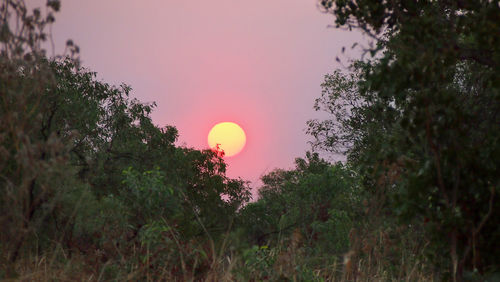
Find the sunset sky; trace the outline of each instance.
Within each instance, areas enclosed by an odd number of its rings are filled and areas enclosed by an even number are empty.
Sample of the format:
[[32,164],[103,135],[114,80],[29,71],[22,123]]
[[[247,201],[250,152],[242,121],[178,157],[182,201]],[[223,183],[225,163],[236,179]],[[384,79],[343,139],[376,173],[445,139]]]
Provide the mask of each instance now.
[[125,83],[133,87],[132,96],[144,102],[158,102],[152,117],[158,126],[173,125],[178,128],[180,135],[178,144],[199,149],[207,148],[207,135],[212,126],[219,122],[232,121],[242,126],[247,136],[246,146],[240,154],[228,159],[228,175],[252,181],[254,188],[261,175],[275,168],[291,168],[295,157],[301,157],[310,147],[307,142],[310,138],[305,134],[306,120],[319,116],[312,109],[314,101],[321,93],[320,85],[325,74],[343,66],[335,62],[335,56],[345,59],[359,57],[352,50],[347,56],[341,54],[341,48],[350,46],[362,38],[359,34],[327,27],[334,22],[333,16],[321,13],[314,0],[265,0],[243,1],[228,0],[194,1],[153,0],[149,1],[125,0],[65,0],[52,28],[57,53],[62,53],[66,39],[72,38],[80,47],[83,66],[97,72],[100,79],[112,84]]

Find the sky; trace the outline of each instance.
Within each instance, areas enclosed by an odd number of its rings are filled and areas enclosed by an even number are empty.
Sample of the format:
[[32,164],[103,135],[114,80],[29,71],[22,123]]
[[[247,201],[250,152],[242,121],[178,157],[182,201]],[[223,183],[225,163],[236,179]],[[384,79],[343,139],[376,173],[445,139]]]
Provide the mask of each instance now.
[[52,29],[57,54],[62,52],[66,39],[71,39],[80,47],[82,66],[98,73],[99,79],[114,85],[127,84],[133,88],[131,96],[145,102],[156,102],[157,106],[152,115],[153,122],[159,126],[173,125],[178,128],[180,136],[177,144],[198,149],[208,148],[207,135],[212,126],[219,122],[230,121],[238,124],[246,131],[247,143],[241,154],[226,159],[229,177],[239,177],[252,182],[252,187],[258,186],[260,177],[276,168],[293,168],[295,157],[302,157],[310,147],[308,143],[311,139],[305,132],[307,120],[322,116],[313,110],[314,101],[320,94],[324,75],[338,68],[346,69],[334,59],[338,56],[344,61],[354,56],[342,54],[341,49],[361,40],[361,34],[328,27],[334,24],[334,16],[320,12],[316,0],[255,0],[251,1],[231,0],[193,1],[173,0],[63,0],[61,10]]

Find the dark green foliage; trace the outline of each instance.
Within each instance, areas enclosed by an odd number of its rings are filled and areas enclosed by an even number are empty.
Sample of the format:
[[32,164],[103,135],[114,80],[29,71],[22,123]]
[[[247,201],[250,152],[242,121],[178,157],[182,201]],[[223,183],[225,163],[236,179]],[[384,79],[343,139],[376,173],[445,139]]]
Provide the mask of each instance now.
[[[333,262],[341,259],[342,255],[349,250],[349,234],[361,215],[360,207],[361,195],[358,184],[355,179],[355,175],[340,163],[332,165],[323,160],[316,154],[307,152],[306,159],[296,158],[296,169],[287,171],[276,170],[262,177],[264,185],[259,192],[259,200],[244,207],[240,213],[240,226],[246,235],[249,242],[261,246],[269,246],[271,251],[266,258],[270,255],[277,261],[272,263],[282,267],[287,252],[296,252],[293,260],[297,267],[315,267]],[[247,261],[249,267],[256,267],[253,262]],[[295,246],[290,249],[285,248],[286,245]],[[269,252],[265,248],[258,252]],[[243,253],[248,255],[251,249]]]
[[[229,229],[235,211],[249,199],[249,192],[244,181],[228,179],[225,175],[225,163],[213,152],[176,147],[177,130],[173,127],[159,128],[153,125],[149,115],[153,107],[128,98],[130,87],[115,88],[95,80],[95,74],[81,69],[70,60],[55,62],[41,60],[33,64],[33,73],[41,72],[48,77],[25,76],[26,69],[16,75],[2,73],[10,78],[2,80],[2,88],[10,95],[4,96],[2,111],[2,160],[1,164],[2,188],[2,226],[10,226],[2,235],[2,249],[6,259],[15,262],[21,252],[32,247],[28,242],[34,235],[39,239],[38,250],[50,249],[55,241],[71,252],[77,251],[87,255],[104,250],[100,257],[104,262],[123,259],[124,253],[131,253],[137,243],[144,242],[155,252],[171,252],[159,245],[166,231],[176,232],[177,244],[184,244],[194,238],[217,237]],[[10,66],[13,62],[6,60],[5,65]]]
[[[363,29],[377,41],[377,46],[369,50],[376,58],[371,61],[354,65],[354,76],[347,77],[337,73],[327,79],[324,85],[325,94],[334,93],[319,101],[322,107],[342,120],[333,126],[327,121],[310,123],[310,130],[321,145],[333,148],[344,145],[346,139],[352,146],[347,150],[348,157],[362,174],[366,189],[380,196],[389,212],[405,222],[413,222],[424,226],[434,251],[447,254],[451,276],[459,281],[465,271],[494,272],[498,270],[498,246],[497,241],[500,206],[496,196],[500,191],[500,180],[498,170],[500,130],[500,8],[498,1],[322,1],[322,6],[335,15],[337,25]],[[345,107],[331,108],[331,106],[351,102],[352,95],[356,104],[347,107],[350,111],[344,114]]]

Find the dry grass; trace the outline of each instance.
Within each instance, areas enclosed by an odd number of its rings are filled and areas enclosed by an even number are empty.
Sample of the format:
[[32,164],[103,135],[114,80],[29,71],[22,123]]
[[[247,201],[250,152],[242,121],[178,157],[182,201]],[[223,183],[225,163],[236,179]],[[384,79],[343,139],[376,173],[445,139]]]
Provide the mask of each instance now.
[[[155,261],[147,261],[142,264],[133,265],[128,267],[128,272],[123,264],[123,269],[117,271],[114,277],[109,277],[108,269],[113,267],[111,261],[89,265],[89,257],[74,254],[70,257],[61,249],[56,249],[53,253],[42,256],[30,256],[24,257],[11,266],[10,278],[4,281],[95,281],[118,280],[129,281],[134,280],[157,281],[241,281],[243,277],[235,275],[235,271],[244,265],[243,259],[233,254],[223,256],[211,254],[206,257],[200,256],[193,260],[194,265],[190,265],[179,272],[179,264],[166,264],[154,269],[149,268]],[[431,281],[438,280],[436,274],[429,271],[426,261],[409,257],[405,254],[398,258],[398,267],[388,265],[392,259],[381,257],[373,250],[368,254],[357,253],[352,250],[347,253],[344,261],[336,261],[328,265],[319,265],[310,269],[311,279],[318,281]],[[279,253],[270,251],[270,255],[276,256],[275,263],[271,267],[272,276],[264,276],[264,280],[257,272],[255,276],[245,277],[244,280],[249,281],[286,279],[290,281],[304,281],[305,277],[299,266],[307,263],[303,248],[290,245]],[[196,273],[196,266],[206,264],[210,266],[202,273]]]

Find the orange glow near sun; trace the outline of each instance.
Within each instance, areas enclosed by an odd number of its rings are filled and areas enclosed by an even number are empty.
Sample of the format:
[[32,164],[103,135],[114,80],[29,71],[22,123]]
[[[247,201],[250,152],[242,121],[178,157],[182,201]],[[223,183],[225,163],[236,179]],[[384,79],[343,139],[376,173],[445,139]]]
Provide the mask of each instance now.
[[215,125],[210,131],[208,135],[208,144],[211,149],[217,150],[217,148],[221,149],[224,153],[224,156],[229,157],[236,155],[243,149],[246,143],[246,137],[245,133],[241,127],[237,124],[232,122],[222,122]]

